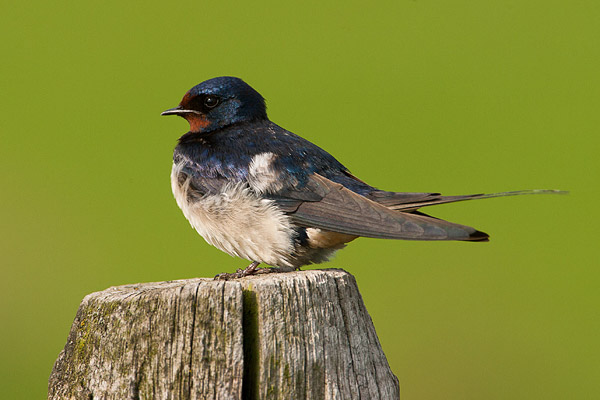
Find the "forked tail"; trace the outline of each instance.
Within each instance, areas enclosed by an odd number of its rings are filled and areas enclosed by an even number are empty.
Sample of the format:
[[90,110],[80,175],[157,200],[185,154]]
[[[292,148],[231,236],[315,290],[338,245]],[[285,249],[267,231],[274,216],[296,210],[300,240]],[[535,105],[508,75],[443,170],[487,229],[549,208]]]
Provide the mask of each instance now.
[[426,197],[418,200],[399,204],[388,205],[389,208],[396,210],[407,211],[416,210],[422,207],[441,204],[478,199],[484,199],[500,197],[504,197],[522,195],[547,194],[568,194],[568,191],[544,189],[535,189],[533,190],[525,190],[501,192],[496,193],[463,195],[453,196],[444,196],[433,193]]

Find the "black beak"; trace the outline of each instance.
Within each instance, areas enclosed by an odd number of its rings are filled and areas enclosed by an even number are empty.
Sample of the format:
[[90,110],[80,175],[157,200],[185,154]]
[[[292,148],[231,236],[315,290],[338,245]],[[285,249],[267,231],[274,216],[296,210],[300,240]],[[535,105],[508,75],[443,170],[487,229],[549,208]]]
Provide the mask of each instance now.
[[180,115],[188,113],[191,113],[200,114],[198,111],[194,110],[185,109],[180,106],[178,106],[173,108],[166,110],[161,113],[161,116],[176,115]]

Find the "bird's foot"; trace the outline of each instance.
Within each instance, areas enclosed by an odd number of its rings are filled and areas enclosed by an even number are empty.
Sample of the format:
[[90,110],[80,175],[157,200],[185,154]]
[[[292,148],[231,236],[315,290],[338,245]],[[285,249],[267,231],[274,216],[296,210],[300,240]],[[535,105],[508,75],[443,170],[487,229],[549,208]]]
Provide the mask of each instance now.
[[213,280],[226,280],[242,278],[247,276],[277,272],[280,270],[277,268],[257,268],[260,263],[255,261],[250,264],[249,266],[244,269],[239,269],[234,273],[222,273],[215,276]]

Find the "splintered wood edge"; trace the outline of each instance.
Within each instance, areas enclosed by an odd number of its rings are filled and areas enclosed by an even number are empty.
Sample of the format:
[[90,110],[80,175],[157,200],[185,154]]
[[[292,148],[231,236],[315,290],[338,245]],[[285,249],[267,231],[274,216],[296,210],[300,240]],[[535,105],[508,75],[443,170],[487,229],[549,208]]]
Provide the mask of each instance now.
[[82,303],[88,298],[114,296],[115,300],[132,293],[145,293],[151,291],[155,291],[166,290],[183,286],[202,282],[209,283],[242,284],[245,288],[247,283],[258,283],[262,282],[275,283],[281,281],[288,281],[295,278],[320,275],[325,274],[337,278],[350,276],[354,279],[352,275],[343,269],[331,268],[326,269],[310,270],[302,270],[290,272],[259,275],[250,276],[226,281],[222,280],[215,280],[212,278],[195,278],[174,280],[120,285],[116,286],[112,286],[104,290],[91,293],[85,296]]

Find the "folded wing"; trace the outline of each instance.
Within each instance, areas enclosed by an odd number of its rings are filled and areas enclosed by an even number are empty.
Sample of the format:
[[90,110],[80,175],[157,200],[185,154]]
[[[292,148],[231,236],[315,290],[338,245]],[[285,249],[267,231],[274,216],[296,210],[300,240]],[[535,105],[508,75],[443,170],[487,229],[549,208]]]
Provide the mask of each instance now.
[[[473,228],[422,215],[396,211],[352,191],[343,186],[317,174],[313,174],[305,188],[301,191],[288,190],[272,198],[287,211],[294,222],[301,226],[323,229],[351,235],[376,238],[416,240],[450,240],[487,241],[488,235]],[[313,199],[305,201],[307,191],[312,194]]]

